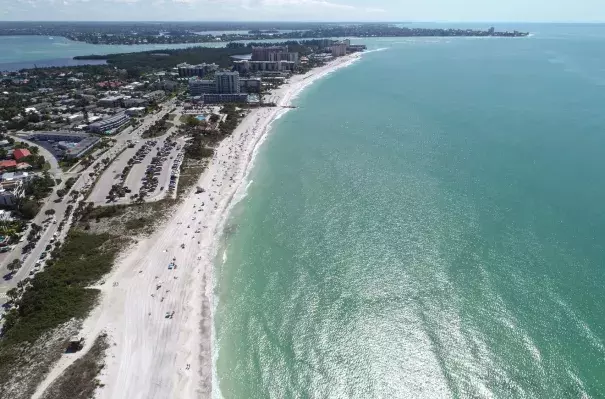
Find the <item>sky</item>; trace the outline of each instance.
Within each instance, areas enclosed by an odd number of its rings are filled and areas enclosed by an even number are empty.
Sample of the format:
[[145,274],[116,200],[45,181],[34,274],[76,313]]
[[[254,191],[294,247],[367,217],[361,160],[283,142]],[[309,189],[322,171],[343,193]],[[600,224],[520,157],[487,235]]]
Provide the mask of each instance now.
[[130,21],[287,21],[439,21],[462,22],[504,21],[525,22],[605,22],[605,0],[0,0],[0,21],[48,20],[111,21],[125,20]]

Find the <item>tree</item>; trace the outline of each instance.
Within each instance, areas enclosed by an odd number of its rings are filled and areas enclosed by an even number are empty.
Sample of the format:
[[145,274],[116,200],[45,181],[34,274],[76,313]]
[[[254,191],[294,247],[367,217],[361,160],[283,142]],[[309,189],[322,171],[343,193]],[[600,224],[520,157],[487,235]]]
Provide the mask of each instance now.
[[45,215],[53,215],[57,212],[53,209],[49,209],[45,211]]
[[6,292],[7,297],[12,301],[16,300],[19,296],[19,291],[16,289],[18,288],[13,288]]
[[12,273],[16,272],[16,271],[22,267],[22,263],[19,259],[15,259],[7,265],[8,270]]
[[40,205],[36,200],[32,200],[28,199],[24,201],[23,202],[19,210],[25,219],[32,219],[36,216],[40,209]]
[[39,147],[35,146],[30,146],[30,148],[29,148],[31,153],[35,155],[38,155],[39,151]]

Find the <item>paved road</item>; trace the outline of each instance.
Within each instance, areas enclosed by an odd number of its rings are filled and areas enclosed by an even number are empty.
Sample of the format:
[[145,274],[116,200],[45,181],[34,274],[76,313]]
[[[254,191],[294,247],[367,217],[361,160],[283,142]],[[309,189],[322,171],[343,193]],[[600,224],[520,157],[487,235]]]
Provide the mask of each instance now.
[[[141,125],[126,136],[123,134],[120,135],[123,140],[139,141],[134,148],[127,149],[104,173],[88,198],[87,201],[93,202],[98,205],[127,204],[132,202],[130,196],[134,194],[138,194],[139,190],[142,185],[141,180],[144,177],[147,166],[151,163],[151,159],[157,154],[157,150],[162,147],[166,138],[171,134],[176,131],[180,123],[180,118],[181,112],[177,108],[175,120],[171,122],[175,124],[163,136],[147,139],[140,138],[144,131],[171,110],[174,106],[166,106],[159,113],[152,115],[145,119]],[[127,165],[128,160],[147,142],[152,140],[159,142],[145,157],[141,163],[133,165],[124,183],[125,186],[131,189],[131,193],[122,198],[117,198],[113,203],[108,203],[106,198],[109,193],[111,186],[120,182],[119,176],[123,170]],[[163,186],[167,191],[170,180],[170,170],[172,166],[172,162],[179,151],[173,149],[167,160],[164,162],[162,172],[159,178],[159,183],[154,193],[148,193],[148,200],[160,200],[164,195],[160,188]],[[179,141],[179,145],[183,146],[183,141]],[[172,155],[173,160],[169,159]]]
[[116,184],[120,181],[119,177],[122,171],[127,164],[128,160],[133,157],[136,152],[143,144],[141,141],[140,143],[136,144],[134,148],[128,148],[124,150],[101,176],[90,195],[86,200],[90,202],[94,202],[96,204],[106,203],[106,197],[110,190],[112,185]]
[[[23,267],[9,280],[0,279],[0,298],[5,297],[7,291],[16,286],[19,281],[29,276],[41,254],[49,243],[55,233],[59,233],[56,239],[62,241],[69,230],[71,223],[71,215],[62,232],[57,232],[58,225],[64,218],[70,196],[66,196],[59,204],[54,202],[58,197],[56,193],[58,189],[63,188],[66,181],[70,176],[78,178],[71,189],[81,191],[88,190],[94,182],[89,175],[102,160],[108,157],[113,160],[120,151],[127,147],[127,141],[136,139],[151,124],[160,118],[174,107],[175,100],[173,99],[164,105],[161,111],[151,116],[138,128],[131,132],[125,131],[114,137],[116,144],[86,169],[75,173],[63,173],[61,183],[50,196],[42,207],[39,213],[31,222],[42,226],[44,220],[48,218],[44,211],[54,208],[56,223],[48,223],[44,226],[36,246],[24,259],[22,255],[22,248],[26,245],[27,241],[17,244],[13,250],[0,264],[0,275],[4,277],[8,272],[7,265],[13,260],[18,258],[23,260]],[[112,171],[113,164],[106,171]],[[60,171],[57,163],[54,167]],[[41,149],[41,154],[46,155]],[[52,157],[48,156],[49,162]],[[78,200],[83,200],[82,196]],[[26,237],[29,229],[25,233]],[[0,303],[5,303],[1,299]],[[50,167],[53,168],[53,162]]]
[[[43,226],[41,237],[38,241],[36,246],[24,259],[22,253],[22,248],[28,243],[25,241],[17,244],[11,253],[4,259],[0,265],[0,275],[3,276],[8,273],[7,265],[14,259],[23,259],[23,265],[11,280],[0,279],[0,296],[12,288],[17,286],[18,281],[29,276],[41,254],[49,243],[57,229],[60,223],[64,218],[71,196],[65,196],[61,202],[56,203],[55,200],[59,198],[55,191],[64,187],[66,180],[70,177],[76,177],[77,179],[71,190],[87,190],[93,182],[93,179],[88,175],[101,160],[107,156],[111,158],[115,156],[123,147],[116,147],[111,149],[102,157],[89,166],[84,172],[76,174],[67,173],[63,174],[63,181],[55,189],[32,222],[37,224]],[[54,209],[55,213],[56,224],[52,223],[43,224],[42,222],[50,216],[45,215],[45,210]],[[63,240],[71,223],[70,221],[58,235],[57,240]],[[29,229],[24,233],[27,236]]]

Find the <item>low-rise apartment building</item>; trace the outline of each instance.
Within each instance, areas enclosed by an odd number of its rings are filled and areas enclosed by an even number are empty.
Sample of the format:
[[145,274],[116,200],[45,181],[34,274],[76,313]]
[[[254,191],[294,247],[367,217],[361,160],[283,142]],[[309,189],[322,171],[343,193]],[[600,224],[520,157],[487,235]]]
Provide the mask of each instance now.
[[109,133],[113,130],[117,129],[121,127],[130,121],[130,116],[122,112],[89,125],[89,131],[97,133]]

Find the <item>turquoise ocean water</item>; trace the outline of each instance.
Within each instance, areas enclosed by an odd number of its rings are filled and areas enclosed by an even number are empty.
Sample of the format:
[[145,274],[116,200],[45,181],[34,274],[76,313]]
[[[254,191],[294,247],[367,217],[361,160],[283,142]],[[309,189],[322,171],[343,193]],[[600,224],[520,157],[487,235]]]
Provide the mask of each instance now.
[[535,36],[521,39],[380,39],[366,41],[371,48],[384,48],[312,85],[295,101],[300,107],[277,121],[256,159],[247,195],[233,210],[216,267],[216,375],[223,398],[605,398],[605,70],[605,25],[537,26]]

